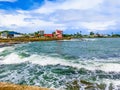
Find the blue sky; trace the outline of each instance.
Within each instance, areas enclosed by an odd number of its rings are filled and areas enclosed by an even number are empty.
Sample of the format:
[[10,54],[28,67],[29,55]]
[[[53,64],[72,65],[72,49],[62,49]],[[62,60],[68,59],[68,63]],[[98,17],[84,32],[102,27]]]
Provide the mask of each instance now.
[[83,32],[81,33],[88,33],[91,31],[102,33],[112,33],[110,32],[116,33],[120,33],[120,0],[0,0],[0,31],[3,30],[12,30],[20,32],[28,33],[33,32],[40,30],[44,30],[47,32],[45,33],[50,33],[57,29],[61,29],[62,30],[66,33],[75,33],[81,31]]

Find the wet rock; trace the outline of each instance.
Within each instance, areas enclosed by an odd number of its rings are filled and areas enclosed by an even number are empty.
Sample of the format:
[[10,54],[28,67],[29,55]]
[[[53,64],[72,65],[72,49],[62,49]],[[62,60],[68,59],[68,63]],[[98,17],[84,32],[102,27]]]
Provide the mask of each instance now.
[[67,86],[66,90],[79,90],[80,88],[80,87],[77,80],[76,80],[71,83],[67,83],[66,86]]
[[113,84],[111,83],[109,87],[109,90],[113,90],[114,88],[113,89]]
[[101,90],[105,90],[106,86],[106,84],[96,84],[97,88],[99,88]]
[[93,85],[93,83],[88,82],[84,80],[80,80],[81,83],[87,85]]
[[[79,80],[81,81],[74,80],[73,82],[67,83],[66,88],[67,86],[66,90],[81,90],[79,89],[86,90],[105,90],[107,85],[103,83],[98,84],[96,83],[89,82],[84,80]],[[108,90],[113,90],[114,89],[112,84],[110,84],[108,88]]]

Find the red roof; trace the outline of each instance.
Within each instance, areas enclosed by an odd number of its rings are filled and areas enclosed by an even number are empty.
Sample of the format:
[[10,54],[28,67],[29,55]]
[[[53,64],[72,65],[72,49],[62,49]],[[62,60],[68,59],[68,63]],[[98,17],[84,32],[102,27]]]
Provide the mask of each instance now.
[[55,31],[58,33],[62,33],[64,31],[58,30]]
[[53,34],[44,34],[45,37],[53,37]]

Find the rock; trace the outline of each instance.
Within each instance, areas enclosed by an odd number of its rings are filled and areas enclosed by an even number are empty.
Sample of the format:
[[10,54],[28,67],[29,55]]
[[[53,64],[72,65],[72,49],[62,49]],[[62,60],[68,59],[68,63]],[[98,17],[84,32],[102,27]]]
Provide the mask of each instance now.
[[81,83],[87,85],[92,85],[93,83],[88,82],[84,80],[80,80]]

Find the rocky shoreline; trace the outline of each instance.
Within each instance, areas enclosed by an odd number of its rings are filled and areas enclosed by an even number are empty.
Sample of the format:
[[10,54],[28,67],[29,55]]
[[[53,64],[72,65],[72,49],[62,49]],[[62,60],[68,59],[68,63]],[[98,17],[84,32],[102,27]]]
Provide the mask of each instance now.
[[47,41],[58,40],[62,40],[67,38],[26,38],[20,37],[22,38],[4,38],[6,39],[0,38],[0,43],[9,43],[7,42],[11,43],[15,43],[16,41],[16,43],[23,42],[28,42],[41,41]]
[[4,82],[0,82],[0,90],[54,90],[52,89],[44,88],[35,86],[31,86],[23,85],[18,85]]
[[45,41],[49,41],[62,40],[71,40],[68,38],[13,38],[1,39],[0,37],[0,47],[13,46],[15,44],[20,44],[24,43],[33,42]]

